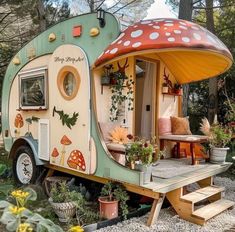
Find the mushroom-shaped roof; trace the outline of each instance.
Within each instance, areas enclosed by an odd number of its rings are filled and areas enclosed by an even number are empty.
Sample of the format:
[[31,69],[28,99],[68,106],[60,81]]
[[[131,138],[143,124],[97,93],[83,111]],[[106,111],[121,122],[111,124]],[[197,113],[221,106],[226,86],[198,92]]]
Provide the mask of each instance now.
[[86,169],[85,160],[82,154],[79,150],[73,150],[70,154],[70,155],[67,162],[69,166],[73,168],[74,166],[74,164],[78,166],[82,171],[85,171]]
[[61,140],[60,143],[64,145],[70,145],[72,143],[69,138],[65,135],[64,135]]
[[18,113],[15,118],[14,124],[16,128],[20,128],[23,127],[24,123],[23,118],[20,113]]
[[56,157],[59,156],[59,152],[58,152],[57,148],[54,148],[51,155],[52,157]]
[[153,58],[162,60],[174,75],[179,83],[185,83],[205,79],[209,77],[215,76],[227,70],[231,66],[233,58],[226,46],[213,34],[206,29],[192,22],[176,19],[157,19],[141,21],[129,27],[121,33],[117,39],[110,44],[98,58],[95,63],[95,66],[99,66],[102,64],[132,55],[141,55],[151,54]]

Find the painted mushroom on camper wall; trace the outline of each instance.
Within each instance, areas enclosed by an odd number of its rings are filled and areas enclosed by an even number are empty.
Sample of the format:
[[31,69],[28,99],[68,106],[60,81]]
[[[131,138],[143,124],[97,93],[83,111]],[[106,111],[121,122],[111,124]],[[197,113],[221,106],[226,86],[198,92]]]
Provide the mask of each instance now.
[[85,160],[82,153],[78,150],[73,150],[70,154],[69,159],[68,157],[67,163],[69,167],[74,169],[78,169],[82,171],[85,171],[86,169]]
[[54,163],[55,163],[56,159],[56,157],[60,156],[59,155],[59,153],[57,149],[58,148],[54,148],[51,155],[52,157],[51,162]]
[[62,166],[64,166],[65,152],[66,154],[65,146],[67,146],[71,144],[72,143],[69,138],[65,135],[64,135],[61,140],[60,142],[63,146],[62,147],[61,155],[60,164]]
[[24,124],[23,118],[20,113],[18,113],[15,118],[14,124],[16,128],[15,133],[16,137],[19,137],[20,135],[20,128],[22,128]]

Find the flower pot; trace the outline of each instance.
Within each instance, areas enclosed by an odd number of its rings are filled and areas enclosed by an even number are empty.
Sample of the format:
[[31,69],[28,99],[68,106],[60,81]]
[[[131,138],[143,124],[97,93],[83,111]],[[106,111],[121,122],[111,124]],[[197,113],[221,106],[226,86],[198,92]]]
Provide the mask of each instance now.
[[110,219],[118,217],[118,201],[116,200],[109,201],[109,197],[99,197],[98,202],[99,200],[100,210],[100,216],[103,218]]
[[54,211],[57,215],[59,217],[59,221],[62,222],[68,222],[70,218],[71,218],[75,215],[76,211],[76,205],[72,202],[58,203],[54,203],[50,197],[49,200],[49,201]]
[[222,148],[212,147],[210,153],[210,162],[213,163],[224,163],[226,158],[227,152],[229,149],[228,147]]
[[162,89],[162,93],[168,93],[169,91],[169,90],[168,86],[163,86]]
[[174,92],[175,94],[180,95],[182,94],[182,90],[180,89],[175,89]]
[[142,172],[143,172],[143,184],[147,184],[147,183],[151,182],[152,169],[152,165],[146,165],[140,164],[136,164],[136,169]]
[[101,79],[101,84],[105,85],[106,84],[110,84],[110,77],[108,76],[102,76]]

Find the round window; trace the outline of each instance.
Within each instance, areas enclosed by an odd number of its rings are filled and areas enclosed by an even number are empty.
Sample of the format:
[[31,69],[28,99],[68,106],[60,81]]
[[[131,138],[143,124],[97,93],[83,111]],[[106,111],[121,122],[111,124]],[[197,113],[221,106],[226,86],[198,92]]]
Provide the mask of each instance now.
[[76,69],[72,67],[68,66],[64,66],[60,71],[58,75],[58,87],[61,94],[66,100],[70,100],[74,98],[77,94],[79,88],[80,82],[80,78],[78,73]]

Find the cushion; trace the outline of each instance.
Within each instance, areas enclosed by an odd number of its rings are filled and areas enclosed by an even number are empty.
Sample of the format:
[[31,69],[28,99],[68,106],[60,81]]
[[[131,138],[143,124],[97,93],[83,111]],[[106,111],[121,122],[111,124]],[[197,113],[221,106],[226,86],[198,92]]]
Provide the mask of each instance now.
[[160,118],[158,119],[159,135],[163,135],[172,134],[171,129],[171,119],[169,118]]
[[100,129],[102,133],[103,138],[106,143],[109,142],[111,142],[110,134],[110,130],[111,132],[115,127],[119,126],[119,123],[115,122],[99,122]]
[[128,141],[128,137],[127,139],[128,132],[127,128],[119,127],[115,127],[110,133],[110,138],[113,143],[126,144]]
[[179,117],[171,117],[171,121],[172,133],[174,135],[190,135],[192,134],[190,130],[189,122],[188,117],[183,118]]

